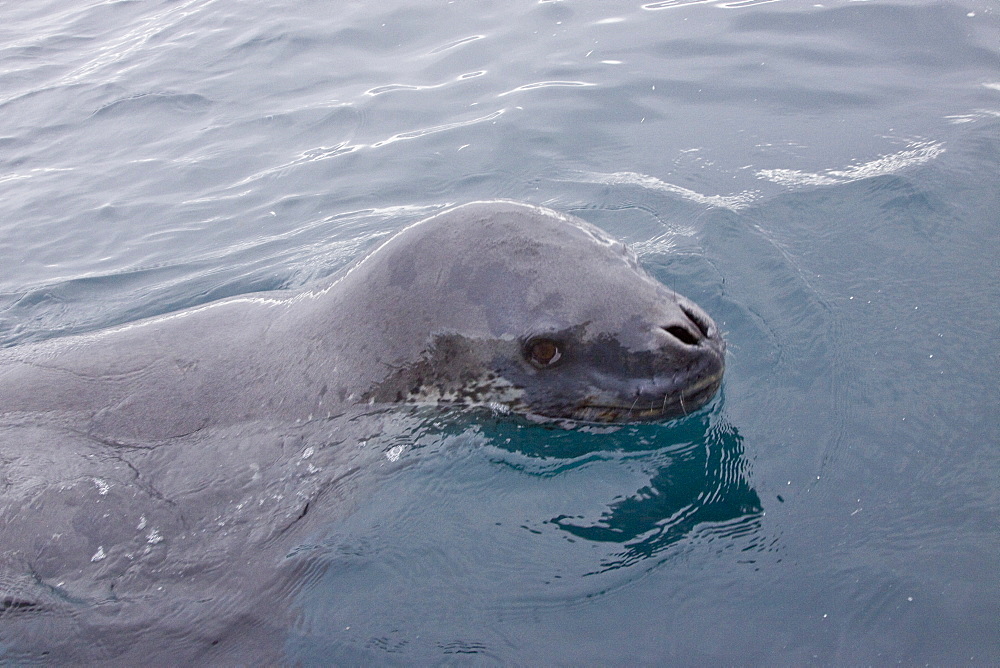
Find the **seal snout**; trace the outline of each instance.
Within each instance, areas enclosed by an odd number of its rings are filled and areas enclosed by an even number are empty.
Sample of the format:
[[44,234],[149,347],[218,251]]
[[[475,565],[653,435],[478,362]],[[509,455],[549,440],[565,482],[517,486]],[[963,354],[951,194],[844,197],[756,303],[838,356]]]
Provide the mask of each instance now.
[[686,347],[696,347],[702,345],[705,341],[717,338],[717,329],[713,321],[699,309],[691,304],[680,302],[677,305],[678,311],[668,324],[661,325],[661,329],[670,336],[672,341],[677,342]]
[[725,368],[725,343],[715,322],[699,306],[678,295],[669,314],[658,327],[661,346],[652,385],[643,384],[635,396],[640,401],[662,401],[661,415],[673,413],[685,414],[707,403],[719,388]]

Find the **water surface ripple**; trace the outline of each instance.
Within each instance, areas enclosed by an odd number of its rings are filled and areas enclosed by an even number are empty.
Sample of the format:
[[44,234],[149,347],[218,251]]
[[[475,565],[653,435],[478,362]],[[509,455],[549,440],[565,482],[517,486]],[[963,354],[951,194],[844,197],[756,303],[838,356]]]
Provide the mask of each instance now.
[[728,340],[727,376],[720,396],[694,416],[658,425],[555,427],[484,412],[354,413],[301,425],[250,424],[204,432],[166,447],[129,449],[49,430],[43,421],[0,425],[0,520],[67,535],[63,552],[26,556],[0,543],[0,660],[7,662],[402,663],[802,665],[807,664],[1000,664],[1000,617],[998,353],[1000,162],[1000,19],[994,2],[729,1],[344,3],[208,0],[36,0],[2,6],[0,26],[0,351],[160,315],[242,293],[301,288],[330,277],[405,225],[458,202],[508,197],[573,212],[632,244],[651,273],[713,314]]

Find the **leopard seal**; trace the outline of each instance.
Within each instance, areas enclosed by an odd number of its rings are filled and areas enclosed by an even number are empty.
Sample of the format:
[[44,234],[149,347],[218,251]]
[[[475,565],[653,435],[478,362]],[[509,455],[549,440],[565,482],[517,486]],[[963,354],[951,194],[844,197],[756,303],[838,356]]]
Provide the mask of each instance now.
[[72,426],[98,440],[136,444],[188,435],[203,428],[269,418],[304,421],[329,416],[349,404],[405,402],[488,406],[546,418],[606,422],[664,419],[694,411],[714,396],[723,376],[725,344],[715,323],[700,307],[650,277],[626,246],[585,221],[541,207],[507,201],[485,201],[453,207],[407,227],[327,285],[289,295],[273,292],[240,296],[90,334],[6,349],[0,356],[0,417],[30,416]]
[[294,293],[271,292],[240,296],[106,330],[0,350],[0,619],[0,645],[51,662],[171,663],[218,660],[278,663],[288,630],[298,624],[293,599],[302,581],[327,559],[320,537],[337,517],[345,517],[398,456],[398,443],[425,428],[422,411],[395,410],[395,404],[483,405],[549,419],[615,422],[663,419],[693,411],[713,397],[723,377],[725,345],[715,324],[699,307],[654,280],[625,246],[582,220],[536,206],[494,200],[455,207],[413,224],[326,284]]

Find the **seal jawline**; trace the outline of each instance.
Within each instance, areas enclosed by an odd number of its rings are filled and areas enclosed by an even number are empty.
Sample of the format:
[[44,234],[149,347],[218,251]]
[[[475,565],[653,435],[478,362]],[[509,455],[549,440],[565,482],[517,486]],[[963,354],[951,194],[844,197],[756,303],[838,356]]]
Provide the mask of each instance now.
[[666,392],[659,396],[640,395],[633,398],[631,402],[618,401],[605,397],[591,397],[569,410],[561,417],[588,422],[641,422],[659,420],[689,415],[702,407],[714,396],[721,384],[722,373],[705,378],[693,385],[676,392]]

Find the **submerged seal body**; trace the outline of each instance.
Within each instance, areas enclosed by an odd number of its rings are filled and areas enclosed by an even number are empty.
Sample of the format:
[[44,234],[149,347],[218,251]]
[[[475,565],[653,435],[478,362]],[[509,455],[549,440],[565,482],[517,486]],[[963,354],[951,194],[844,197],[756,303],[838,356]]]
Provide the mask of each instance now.
[[546,417],[608,422],[666,418],[694,411],[713,396],[722,380],[725,347],[716,324],[698,306],[652,279],[624,245],[582,220],[539,207],[509,202],[476,202],[447,210],[404,229],[326,287],[287,296],[271,293],[238,297],[102,332],[7,350],[0,359],[0,416],[5,420],[50,420],[94,438],[122,445],[188,435],[202,428],[270,418],[304,420],[329,416],[348,404],[400,402],[489,405]]

